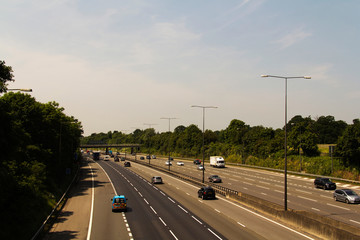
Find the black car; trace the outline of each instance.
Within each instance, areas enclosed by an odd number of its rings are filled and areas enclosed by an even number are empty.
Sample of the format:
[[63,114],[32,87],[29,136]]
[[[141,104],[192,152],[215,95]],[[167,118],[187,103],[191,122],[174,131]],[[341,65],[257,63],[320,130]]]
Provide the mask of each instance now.
[[222,181],[222,179],[217,175],[210,175],[208,179],[209,179],[209,182],[217,183],[221,183]]
[[114,159],[115,162],[119,162],[119,157],[117,156],[115,156]]
[[210,186],[204,186],[206,187],[201,187],[198,191],[198,197],[204,199],[215,199],[215,190]]
[[151,159],[150,155],[148,155],[147,154],[146,159]]
[[124,162],[124,167],[130,167],[131,165],[131,163],[129,162]]
[[201,164],[201,161],[198,159],[194,160],[193,163],[197,165]]
[[142,155],[140,158],[140,160],[144,160],[145,159]]
[[171,157],[168,158],[170,159],[168,160],[173,161],[173,158]]
[[330,189],[334,189],[332,190],[336,189],[336,184],[334,183],[328,178],[317,177],[314,181],[314,186],[318,188],[323,188],[325,190]]

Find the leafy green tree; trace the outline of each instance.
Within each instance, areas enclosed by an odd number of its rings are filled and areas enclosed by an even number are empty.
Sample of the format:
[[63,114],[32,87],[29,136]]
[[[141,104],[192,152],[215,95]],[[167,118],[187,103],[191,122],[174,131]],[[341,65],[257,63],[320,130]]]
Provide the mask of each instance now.
[[358,119],[354,119],[352,125],[348,125],[343,134],[339,139],[335,148],[335,155],[338,156],[342,157],[345,165],[349,166],[359,166],[360,164],[360,120]]
[[1,61],[0,59],[0,93],[5,92],[6,92],[7,88],[7,82],[14,81],[13,76],[14,78],[12,67],[10,66],[5,65],[5,61]]
[[299,155],[300,147],[306,156],[318,156],[319,154],[318,148],[316,142],[317,136],[314,132],[314,121],[309,117],[304,118],[298,115],[289,121],[288,128],[288,145],[292,151]]
[[314,131],[317,135],[317,143],[320,144],[327,144],[336,143],[338,139],[343,133],[347,126],[347,123],[343,121],[335,121],[335,118],[332,116],[321,116],[315,121],[314,126]]
[[233,119],[227,128],[224,132],[225,136],[225,141],[232,144],[242,144],[243,142],[243,137],[250,128],[250,127],[243,122],[243,121],[235,119]]

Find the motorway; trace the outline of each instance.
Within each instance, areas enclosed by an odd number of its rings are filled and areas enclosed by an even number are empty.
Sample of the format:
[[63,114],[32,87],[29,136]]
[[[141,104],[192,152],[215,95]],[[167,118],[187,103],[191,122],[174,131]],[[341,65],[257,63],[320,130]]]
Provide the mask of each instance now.
[[[143,165],[132,163],[132,167],[124,168],[123,162],[105,161],[94,161],[87,159],[82,169],[82,177],[64,209],[64,214],[50,232],[46,239],[319,239],[298,229],[290,228],[283,224],[246,208],[239,204],[217,195],[217,200],[202,200],[197,197],[197,187]],[[128,200],[128,211],[116,213],[111,212],[111,198],[116,194],[124,194]],[[162,176],[165,184],[151,185],[150,178],[156,175]]]
[[[314,179],[291,175],[288,174],[288,208],[299,210],[311,211],[324,216],[330,217],[335,219],[360,228],[360,206],[357,204],[346,204],[342,202],[338,202],[333,199],[333,190],[326,190],[315,188],[313,183]],[[276,203],[280,205],[284,205],[284,174],[280,173],[263,170],[245,168],[227,165],[227,168],[216,168],[210,167],[206,162],[205,167],[205,181],[211,174],[217,174],[222,178],[223,182],[217,184],[234,190],[252,195]],[[196,169],[196,166],[190,161],[175,159],[174,160],[170,170],[202,179],[202,171]],[[161,158],[151,159],[151,163],[169,169],[165,164],[166,159]],[[337,183],[337,189],[346,188],[352,189],[356,192],[360,187],[348,184]],[[185,166],[177,166],[176,161],[183,161]],[[148,160],[141,160],[147,163]]]

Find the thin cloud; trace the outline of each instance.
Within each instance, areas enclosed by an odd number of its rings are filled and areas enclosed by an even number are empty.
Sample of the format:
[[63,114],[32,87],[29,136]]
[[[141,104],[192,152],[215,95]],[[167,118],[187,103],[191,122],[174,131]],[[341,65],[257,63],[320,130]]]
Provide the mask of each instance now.
[[308,37],[312,36],[312,33],[304,31],[302,26],[299,28],[298,28],[288,34],[287,34],[280,39],[274,42],[281,46],[281,49],[284,49],[289,47],[297,43],[302,41]]

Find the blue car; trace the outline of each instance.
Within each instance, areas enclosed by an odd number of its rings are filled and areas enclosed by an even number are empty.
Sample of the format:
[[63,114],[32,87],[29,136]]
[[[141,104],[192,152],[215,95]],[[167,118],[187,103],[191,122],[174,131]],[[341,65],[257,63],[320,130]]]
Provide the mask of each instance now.
[[126,204],[127,198],[126,199],[124,195],[123,195],[116,195],[111,199],[112,201],[112,209],[113,213],[115,211],[127,211],[127,202]]

